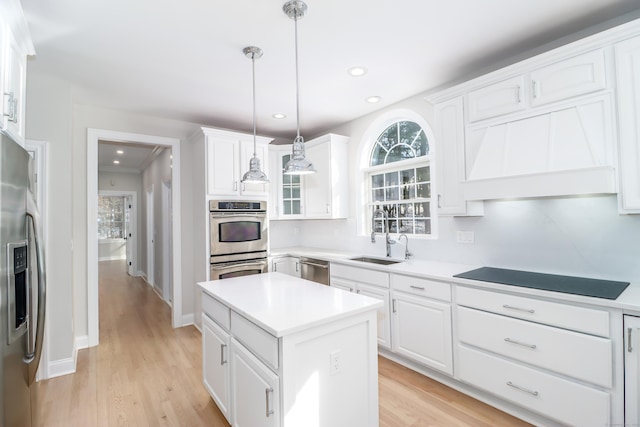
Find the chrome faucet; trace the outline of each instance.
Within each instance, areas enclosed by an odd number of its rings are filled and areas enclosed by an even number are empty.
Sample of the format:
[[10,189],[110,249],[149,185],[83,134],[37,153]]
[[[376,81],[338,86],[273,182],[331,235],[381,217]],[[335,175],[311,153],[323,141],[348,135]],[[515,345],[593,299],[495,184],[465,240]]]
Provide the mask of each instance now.
[[402,237],[403,237],[406,239],[405,252],[405,260],[409,260],[409,259],[413,254],[409,251],[408,246],[408,236],[405,234],[403,233],[399,235],[398,240],[399,242]]
[[389,223],[388,214],[381,208],[377,207],[374,211],[372,217],[372,221],[371,242],[375,244],[375,219],[378,214],[381,213],[383,214],[384,228],[385,232],[386,250],[386,256],[391,258],[391,244],[395,244],[395,241],[390,238],[389,233]]

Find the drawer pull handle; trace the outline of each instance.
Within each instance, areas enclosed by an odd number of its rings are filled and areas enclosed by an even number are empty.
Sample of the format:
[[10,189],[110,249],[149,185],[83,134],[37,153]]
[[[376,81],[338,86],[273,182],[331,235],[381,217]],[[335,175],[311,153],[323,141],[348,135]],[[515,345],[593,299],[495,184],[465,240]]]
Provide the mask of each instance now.
[[628,328],[627,330],[628,336],[628,347],[627,349],[630,354],[633,350],[632,345],[632,328]]
[[536,391],[533,391],[523,387],[519,386],[515,384],[510,381],[509,381],[505,384],[507,385],[518,390],[525,392],[534,396],[538,396],[540,394]]
[[223,365],[228,362],[224,358],[224,350],[227,345],[225,344],[221,344],[220,349],[220,355],[221,365]]
[[535,314],[535,310],[531,309],[528,309],[512,306],[504,303],[503,308],[508,309],[525,312],[533,314],[534,312]]
[[270,415],[274,414],[274,410],[272,409],[270,409],[269,400],[269,394],[272,393],[273,393],[273,388],[265,388],[266,411],[266,415],[267,419]]
[[410,285],[410,288],[419,290],[423,290],[424,292],[425,288],[423,287],[412,285]]
[[536,345],[528,344],[513,340],[507,337],[508,338],[504,338],[504,341],[525,347],[527,347],[531,349],[536,349],[537,347]]
[[392,312],[395,313],[396,313],[396,299],[392,299]]

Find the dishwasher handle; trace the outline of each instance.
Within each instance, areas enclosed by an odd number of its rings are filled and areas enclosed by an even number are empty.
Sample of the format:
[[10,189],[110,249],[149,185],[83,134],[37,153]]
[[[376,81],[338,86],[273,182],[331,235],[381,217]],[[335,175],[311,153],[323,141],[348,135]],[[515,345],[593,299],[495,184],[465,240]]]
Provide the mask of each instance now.
[[304,260],[301,260],[300,263],[302,265],[309,265],[311,266],[320,268],[327,269],[329,268],[329,264],[321,264]]

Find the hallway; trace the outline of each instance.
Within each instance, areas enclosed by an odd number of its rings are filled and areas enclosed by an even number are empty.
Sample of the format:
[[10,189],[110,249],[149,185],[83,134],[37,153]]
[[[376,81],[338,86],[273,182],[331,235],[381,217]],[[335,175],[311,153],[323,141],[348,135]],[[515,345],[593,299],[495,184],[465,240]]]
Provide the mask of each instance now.
[[126,275],[125,261],[100,261],[100,317],[100,346],[78,351],[77,373],[39,382],[36,387],[39,404],[36,426],[48,427],[89,426],[229,426],[202,385],[201,335],[194,326],[176,329],[171,328],[171,310],[143,279]]
[[[100,346],[78,351],[77,372],[37,383],[34,387],[39,404],[34,427],[42,427],[187,426],[225,427],[229,426],[202,384],[201,333],[193,326],[176,329],[171,328],[171,310],[142,278],[127,276],[125,261],[100,261]],[[524,426],[528,424],[386,359],[379,357],[380,427],[436,426],[511,427]]]

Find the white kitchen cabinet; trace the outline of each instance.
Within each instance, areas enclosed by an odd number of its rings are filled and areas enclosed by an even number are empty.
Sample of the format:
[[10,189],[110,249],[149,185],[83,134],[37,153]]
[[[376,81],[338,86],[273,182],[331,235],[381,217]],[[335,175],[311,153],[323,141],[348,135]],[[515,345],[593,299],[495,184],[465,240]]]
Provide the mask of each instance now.
[[33,46],[19,0],[8,0],[0,5],[0,93],[2,97],[0,104],[0,130],[10,136],[17,142],[24,146],[25,140],[26,84],[26,76],[27,56],[35,54]]
[[231,393],[230,384],[230,366],[229,362],[230,340],[230,335],[214,322],[210,317],[205,314],[202,318],[203,354],[203,382],[205,387],[216,403],[218,407],[227,420],[232,423],[230,407],[230,399]]
[[291,145],[274,145],[269,147],[270,163],[271,167],[269,176],[271,181],[271,186],[270,219],[299,219],[303,218],[303,203],[302,176],[298,175],[284,175],[282,171],[291,158],[292,154],[292,150]]
[[280,392],[278,376],[267,367],[240,343],[232,338],[231,357],[232,361],[231,368],[232,373],[233,393],[232,403],[234,416],[232,426],[237,427],[276,427],[281,425],[281,417],[279,396]]
[[605,69],[605,57],[603,48],[575,56],[535,69],[529,73],[522,74],[470,91],[467,96],[468,114],[468,121],[472,122],[517,112],[530,108],[606,89],[607,85]]
[[580,426],[600,426],[620,422],[619,414],[613,414],[612,405],[617,386],[614,377],[614,345],[610,337],[610,315],[608,311],[553,302],[538,299],[458,286],[456,290],[457,346],[456,374],[459,379],[539,414],[564,424]]
[[278,257],[274,257],[271,262],[271,272],[278,272],[289,275],[297,277],[301,277],[300,261],[300,257],[286,256],[282,256]]
[[625,425],[632,426],[640,425],[640,317],[624,315],[624,325],[625,379]]
[[[448,141],[461,140],[457,151],[443,143],[439,174],[443,176],[438,183],[441,211],[466,212],[464,202],[507,198],[552,197],[591,194],[613,194],[617,192],[616,171],[616,114],[614,89],[628,97],[633,96],[633,85],[613,78],[612,44],[638,31],[639,22],[627,24],[546,52],[428,96],[427,100],[433,103],[436,109],[436,135],[448,134]],[[627,162],[639,162],[629,155]],[[460,105],[460,98],[464,99],[464,111]],[[630,141],[637,141],[637,135],[632,135]],[[631,80],[633,68],[628,66]],[[629,125],[631,136],[634,125]],[[637,121],[630,113],[629,119]],[[464,171],[455,171],[462,166]]]
[[[263,426],[296,427],[310,425],[321,427],[366,425],[372,427],[378,427],[378,376],[375,313],[380,304],[375,299],[354,295],[281,274],[265,274],[198,283],[203,292],[203,314],[212,318],[219,326],[227,325],[231,336],[229,354],[231,393],[230,402],[232,425],[240,427],[258,427]],[[220,364],[219,354],[213,351],[203,361],[206,373],[208,364]]]
[[277,183],[277,195],[272,196],[272,202],[271,219],[333,219],[346,218],[348,214],[349,197],[348,168],[348,137],[332,134],[327,134],[305,143],[306,158],[314,165],[317,173],[301,176],[283,176],[282,169],[291,156],[291,146],[271,146],[271,159],[277,162],[275,166],[271,168],[272,179]]
[[393,290],[392,295],[392,351],[424,365],[451,375],[453,374],[451,304],[399,292]]
[[391,345],[390,305],[389,278],[388,273],[332,263],[330,267],[330,286],[350,292],[353,292],[374,298],[381,301],[385,304],[377,310],[377,328],[378,346],[390,349]]
[[525,77],[520,75],[481,88],[470,92],[468,95],[469,121],[473,122],[491,117],[497,116],[522,110],[526,108],[527,104],[525,97],[528,93],[525,89]]
[[[266,198],[269,193],[269,184],[245,184],[241,182],[242,177],[249,169],[249,162],[253,154],[253,135],[208,128],[202,128],[206,142],[207,170],[207,194],[216,197]],[[256,137],[256,153],[261,162],[261,168],[264,172],[269,170],[268,144],[272,139],[263,137]]]
[[615,45],[615,51],[617,86],[617,101],[619,133],[619,177],[620,193],[618,199],[620,213],[640,213],[640,143],[640,94],[640,35],[619,43]]
[[438,196],[438,214],[442,216],[476,216],[483,215],[484,211],[483,202],[477,201],[466,202],[461,184],[466,179],[465,155],[464,114],[462,97],[458,97],[451,100],[440,103],[435,106],[435,120],[436,143],[437,179],[436,185]]
[[538,106],[606,89],[607,85],[604,49],[599,49],[575,56],[532,71],[529,75],[531,82],[531,106]]
[[585,427],[598,427],[611,425],[611,406],[609,393],[538,370],[464,346],[458,346],[457,355],[458,359],[457,374],[460,379],[483,389],[506,400],[517,404],[566,425]]

